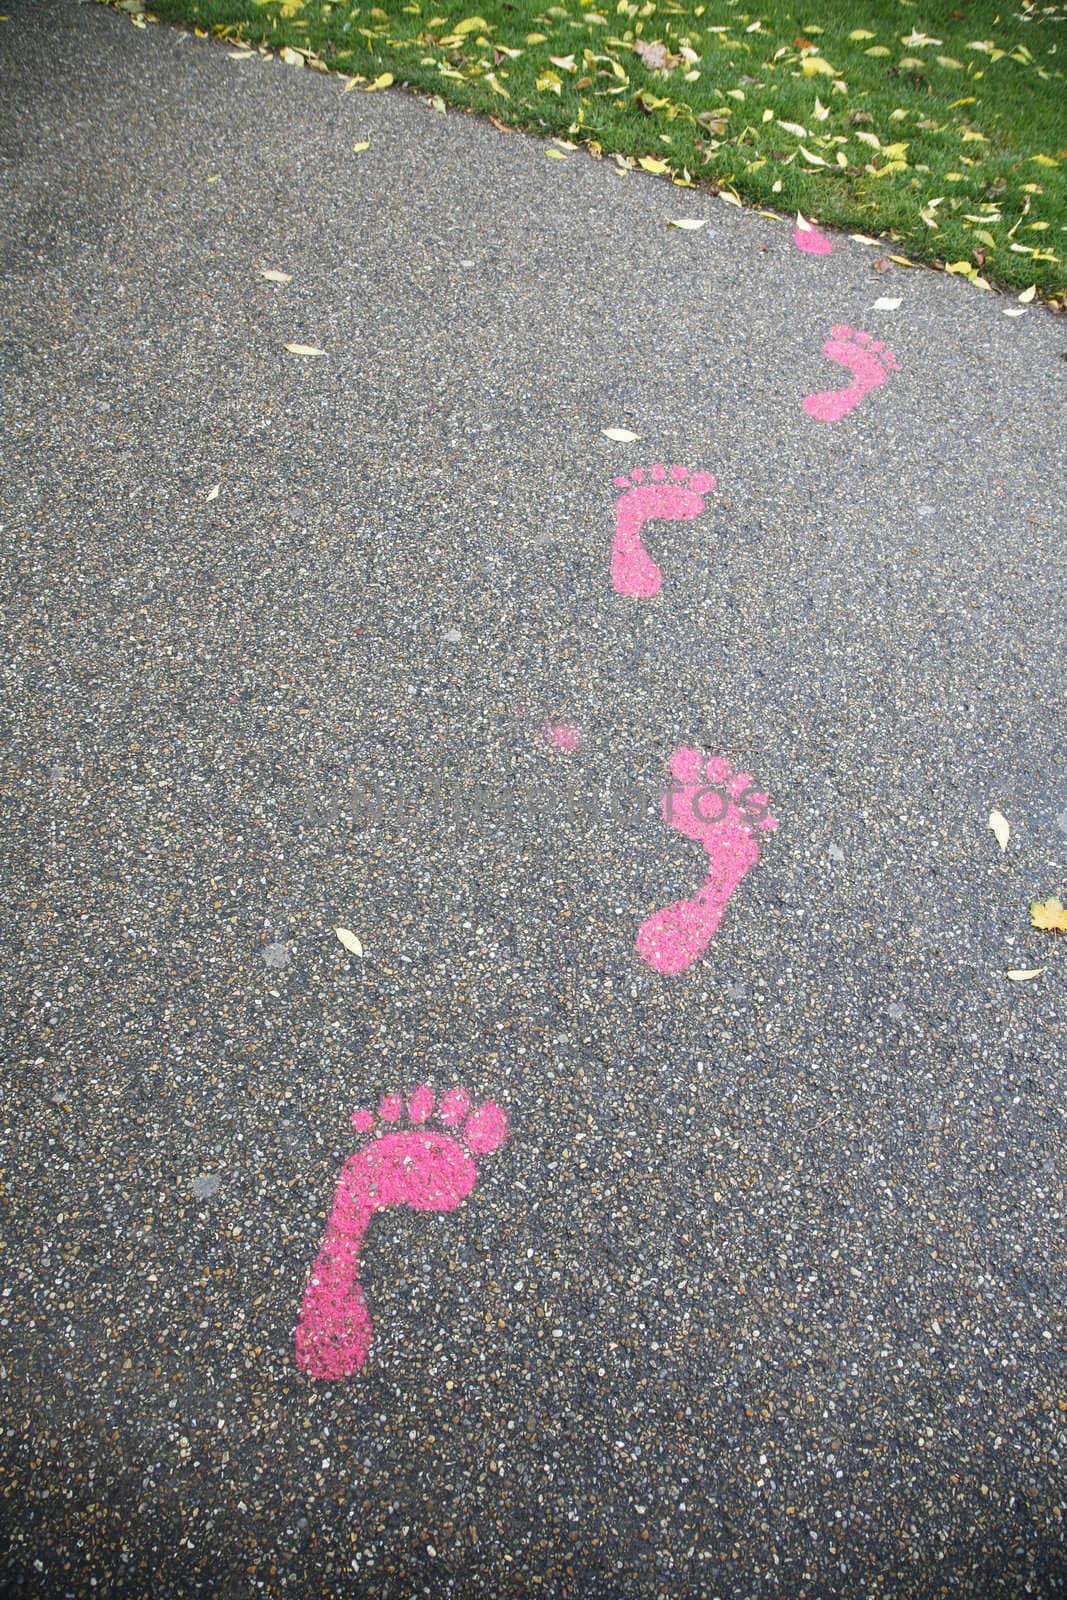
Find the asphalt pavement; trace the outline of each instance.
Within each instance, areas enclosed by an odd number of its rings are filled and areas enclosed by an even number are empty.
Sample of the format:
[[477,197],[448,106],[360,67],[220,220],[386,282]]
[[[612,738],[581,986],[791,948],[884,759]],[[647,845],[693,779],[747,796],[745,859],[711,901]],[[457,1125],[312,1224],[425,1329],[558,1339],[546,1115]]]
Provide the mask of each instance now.
[[[797,249],[791,225],[395,91],[377,92],[72,0],[15,0],[0,27],[2,554],[5,638],[0,791],[4,880],[0,1348],[0,1586],[10,1596],[755,1597],[1004,1597],[1064,1592],[1064,935],[1031,928],[1030,903],[1066,895],[1063,321],[840,236],[827,256]],[[804,401],[858,376],[848,404]]]

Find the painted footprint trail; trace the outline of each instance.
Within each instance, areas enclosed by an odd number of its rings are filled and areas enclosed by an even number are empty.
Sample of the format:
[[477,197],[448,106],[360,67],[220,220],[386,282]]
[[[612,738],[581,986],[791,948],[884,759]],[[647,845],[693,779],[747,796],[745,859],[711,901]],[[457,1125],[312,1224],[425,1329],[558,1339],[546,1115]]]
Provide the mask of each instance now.
[[642,598],[652,598],[662,586],[662,571],[644,549],[641,537],[645,524],[653,520],[693,520],[705,510],[704,496],[716,489],[716,479],[709,473],[691,473],[687,467],[676,464],[668,468],[656,463],[647,471],[638,467],[627,477],[616,477],[613,482],[624,491],[615,501],[616,526],[612,550],[612,581],[617,592]]
[[836,422],[848,415],[868,393],[886,383],[891,372],[899,369],[899,364],[893,353],[868,333],[854,330],[846,325],[834,325],[831,329],[831,337],[823,346],[823,355],[842,366],[852,375],[852,380],[844,389],[810,394],[803,399],[803,407],[809,416],[823,422]]
[[[322,1246],[311,1271],[295,1334],[295,1359],[314,1378],[336,1381],[354,1374],[365,1362],[374,1330],[359,1278],[360,1249],[375,1212],[394,1206],[407,1206],[417,1210],[440,1212],[455,1210],[474,1189],[479,1172],[475,1159],[501,1148],[508,1138],[508,1115],[491,1099],[472,1109],[470,1097],[459,1087],[446,1093],[437,1112],[437,1121],[456,1132],[431,1131],[422,1126],[436,1110],[434,1092],[425,1084],[412,1094],[406,1108],[409,1128],[384,1133],[364,1145],[344,1163]],[[377,1117],[386,1126],[399,1122],[406,1111],[399,1095],[383,1097]],[[372,1113],[360,1110],[350,1119],[358,1132],[371,1133],[377,1121]]]
[[769,814],[767,796],[754,790],[750,773],[735,774],[724,757],[706,756],[696,749],[682,747],[676,751],[670,765],[675,782],[663,800],[663,814],[668,826],[703,844],[709,858],[709,872],[696,896],[668,906],[646,919],[639,931],[635,945],[643,960],[661,973],[672,975],[685,971],[704,951],[720,924],[726,904],[743,877],[761,857],[753,830],[771,831],[777,827],[777,820]]

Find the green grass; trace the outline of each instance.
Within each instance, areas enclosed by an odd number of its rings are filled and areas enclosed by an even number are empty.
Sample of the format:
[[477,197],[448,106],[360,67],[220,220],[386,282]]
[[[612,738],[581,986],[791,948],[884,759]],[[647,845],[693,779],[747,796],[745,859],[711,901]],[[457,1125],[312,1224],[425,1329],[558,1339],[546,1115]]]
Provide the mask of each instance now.
[[1067,294],[1067,0],[958,0],[956,5],[915,0],[773,0],[758,9],[748,0],[560,0],[548,6],[517,0],[360,0],[150,0],[153,15],[252,42],[307,51],[337,71],[374,81],[384,74],[452,103],[623,158],[651,158],[681,182],[708,187],[766,207],[887,239],[886,250],[1018,289],[1034,284],[1044,296]]

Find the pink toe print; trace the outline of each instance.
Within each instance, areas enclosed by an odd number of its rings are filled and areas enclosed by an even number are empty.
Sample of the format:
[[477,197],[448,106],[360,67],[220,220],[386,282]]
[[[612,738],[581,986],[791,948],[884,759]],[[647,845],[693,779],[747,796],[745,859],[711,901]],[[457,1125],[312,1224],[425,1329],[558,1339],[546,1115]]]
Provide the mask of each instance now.
[[[470,1097],[460,1088],[451,1089],[442,1099],[437,1118],[447,1126],[463,1125],[459,1134],[428,1130],[420,1126],[433,1114],[435,1102],[432,1090],[425,1084],[412,1093],[405,1109],[412,1128],[381,1134],[367,1142],[344,1164],[322,1246],[311,1271],[295,1333],[296,1364],[316,1378],[334,1381],[353,1375],[365,1362],[374,1330],[358,1276],[361,1245],[375,1212],[402,1204],[417,1210],[444,1212],[456,1209],[473,1190],[479,1173],[474,1158],[489,1154],[507,1142],[508,1115],[490,1099],[472,1110]],[[378,1115],[386,1124],[398,1121],[405,1107],[400,1095],[382,1099]],[[358,1110],[350,1119],[357,1132],[370,1133],[376,1124],[372,1113]]]
[[803,406],[808,415],[821,422],[836,422],[848,415],[870,391],[885,383],[891,371],[899,370],[899,364],[892,352],[866,332],[855,331],[845,325],[834,325],[831,330],[831,337],[823,346],[823,355],[844,367],[853,379],[844,389],[811,394],[804,398]]
[[677,902],[650,916],[641,926],[635,943],[642,959],[661,973],[674,975],[685,971],[703,952],[718,928],[727,902],[743,877],[761,857],[754,830],[775,830],[778,821],[769,813],[767,796],[754,790],[750,773],[735,774],[726,760],[685,747],[676,751],[670,764],[674,781],[663,802],[664,819],[670,827],[703,844],[708,856],[709,872],[698,893],[690,899]]
[[797,223],[794,230],[793,239],[795,246],[806,253],[822,256],[829,255],[833,250],[832,241],[827,237],[813,224],[806,221],[798,214]]
[[544,742],[565,753],[574,753],[581,749],[583,742],[582,730],[576,725],[571,723],[550,721],[545,724],[542,733]]
[[616,477],[614,483],[624,491],[616,500],[616,528],[612,550],[612,579],[616,592],[648,599],[660,592],[662,571],[643,548],[641,536],[645,524],[652,520],[692,520],[705,510],[704,496],[716,489],[716,479],[709,473],[690,474],[688,467],[673,464],[669,469],[657,463],[646,471],[638,467],[628,477]]

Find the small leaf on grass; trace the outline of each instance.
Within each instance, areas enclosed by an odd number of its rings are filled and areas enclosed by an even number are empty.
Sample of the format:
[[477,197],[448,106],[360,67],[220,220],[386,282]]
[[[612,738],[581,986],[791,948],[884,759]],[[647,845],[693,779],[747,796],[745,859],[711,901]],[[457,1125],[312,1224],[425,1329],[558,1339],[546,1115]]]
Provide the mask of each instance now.
[[211,502],[217,499],[219,495],[221,486],[220,484],[216,484],[208,493],[206,496],[206,501]]
[[286,64],[293,66],[304,65],[304,57],[297,51],[288,46],[283,46],[279,52],[280,59]]
[[1046,968],[1039,968],[1037,969],[1015,969],[1006,971],[1006,976],[1009,980],[1017,982],[1024,982],[1032,980],[1043,974]]
[[381,74],[371,83],[365,86],[364,92],[370,93],[385,89],[393,85],[394,81],[393,74],[386,72]]
[[829,62],[819,55],[805,56],[800,63],[804,76],[825,75],[834,76],[836,71]]
[[1053,897],[1044,902],[1033,903],[1030,908],[1032,925],[1036,928],[1047,931],[1067,932],[1067,910],[1058,898]]
[[362,957],[364,953],[360,940],[348,928],[336,927],[335,934],[347,951],[358,957]]
[[490,32],[490,26],[484,19],[477,15],[473,15],[464,19],[457,24],[452,31],[456,34],[461,36],[474,32]]
[[856,42],[877,37],[874,33],[865,29],[857,28],[849,34],[850,41]]
[[327,352],[317,347],[293,342],[295,343],[286,343],[284,347],[286,351],[295,355],[306,357],[313,357],[324,356]]
[[823,158],[812,153],[803,145],[798,145],[800,155],[810,164],[819,167],[826,167],[828,164]]
[[370,141],[361,141],[353,144],[353,153],[360,153],[364,152],[370,148]]
[[1020,304],[1026,305],[1030,303],[1034,300],[1036,293],[1036,285],[1031,285],[1017,296],[1017,299]]
[[639,164],[642,169],[650,173],[657,174],[665,174],[669,169],[667,163],[657,158],[646,156],[639,158]]
[[990,814],[987,825],[994,834],[1002,853],[1006,850],[1010,835],[1010,826],[1005,816],[997,809],[993,809]]
[[706,219],[697,219],[684,218],[680,219],[668,219],[667,226],[684,231],[697,231],[706,226]]
[[627,429],[614,427],[601,430],[604,436],[615,442],[624,443],[636,442],[642,437]]
[[286,273],[276,269],[260,269],[260,276],[268,281],[279,284],[286,284],[291,281],[292,275]]
[[891,311],[897,309],[902,303],[902,297],[880,297],[873,303],[873,309],[884,311]]

